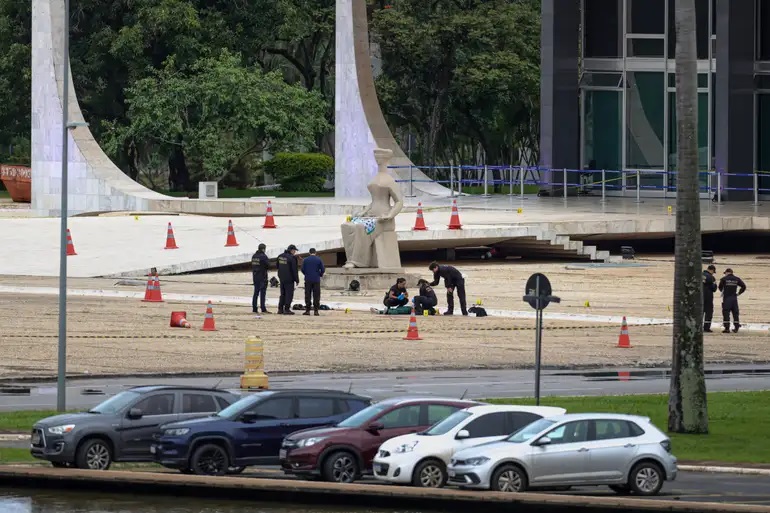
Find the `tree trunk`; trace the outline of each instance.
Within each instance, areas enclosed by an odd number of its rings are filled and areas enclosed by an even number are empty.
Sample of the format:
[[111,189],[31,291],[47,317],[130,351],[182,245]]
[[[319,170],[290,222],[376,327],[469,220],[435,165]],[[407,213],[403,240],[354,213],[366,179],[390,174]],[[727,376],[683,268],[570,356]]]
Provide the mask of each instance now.
[[697,129],[698,125],[697,92],[696,23],[695,0],[676,0],[676,108],[678,124],[678,140],[674,296],[674,313],[672,367],[669,400],[669,414],[668,427],[670,431],[681,433],[708,433],[707,397],[704,370],[703,333],[703,304],[701,258],[701,240]]

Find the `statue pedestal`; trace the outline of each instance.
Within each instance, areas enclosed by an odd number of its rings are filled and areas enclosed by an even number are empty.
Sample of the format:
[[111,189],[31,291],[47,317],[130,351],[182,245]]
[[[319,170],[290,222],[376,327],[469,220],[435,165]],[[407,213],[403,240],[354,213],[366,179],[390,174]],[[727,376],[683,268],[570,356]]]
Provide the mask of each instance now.
[[[360,289],[374,292],[381,291],[383,296],[391,286],[395,285],[397,279],[402,277],[407,279],[407,289],[410,293],[410,297],[416,295],[417,287],[417,282],[420,276],[406,273],[403,268],[355,268],[351,269],[341,268],[327,268],[321,283],[322,289],[337,290],[348,290],[351,281],[356,280],[360,283]],[[430,277],[426,273],[426,280]]]

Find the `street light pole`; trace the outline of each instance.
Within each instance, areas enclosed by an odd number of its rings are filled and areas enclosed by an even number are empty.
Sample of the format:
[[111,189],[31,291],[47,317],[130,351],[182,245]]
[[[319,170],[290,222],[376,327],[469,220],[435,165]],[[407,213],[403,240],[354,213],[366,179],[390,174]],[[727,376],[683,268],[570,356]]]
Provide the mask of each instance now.
[[67,227],[68,195],[68,135],[69,125],[68,121],[69,87],[69,39],[70,17],[69,0],[64,0],[63,62],[62,78],[63,82],[62,117],[62,157],[61,211],[60,256],[59,303],[58,369],[57,390],[57,410],[63,412],[66,408],[66,332],[67,278]]

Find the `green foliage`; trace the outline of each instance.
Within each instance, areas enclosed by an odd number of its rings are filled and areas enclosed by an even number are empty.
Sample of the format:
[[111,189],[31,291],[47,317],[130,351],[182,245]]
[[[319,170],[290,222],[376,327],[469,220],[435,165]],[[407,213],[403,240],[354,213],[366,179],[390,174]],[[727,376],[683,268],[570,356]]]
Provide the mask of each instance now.
[[324,154],[279,153],[272,160],[265,162],[265,171],[274,177],[281,185],[281,190],[289,192],[321,192],[326,179],[334,170],[334,162],[332,158]]

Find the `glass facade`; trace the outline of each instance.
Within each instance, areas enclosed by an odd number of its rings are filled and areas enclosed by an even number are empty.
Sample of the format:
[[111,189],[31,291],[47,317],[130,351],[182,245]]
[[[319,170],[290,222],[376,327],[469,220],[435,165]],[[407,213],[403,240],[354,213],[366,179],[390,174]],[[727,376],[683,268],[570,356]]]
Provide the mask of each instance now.
[[759,187],[762,194],[770,195],[770,0],[757,0],[756,9],[756,53],[755,57],[757,61],[755,81],[756,86],[754,103],[756,112],[755,127],[755,168],[759,173]]

